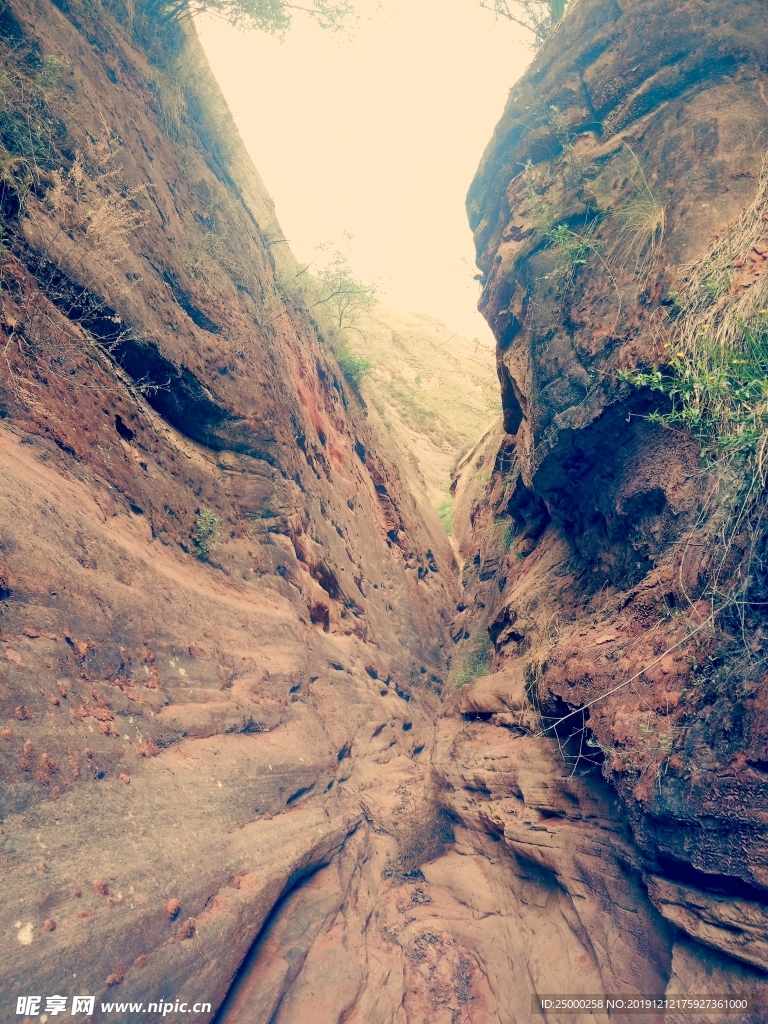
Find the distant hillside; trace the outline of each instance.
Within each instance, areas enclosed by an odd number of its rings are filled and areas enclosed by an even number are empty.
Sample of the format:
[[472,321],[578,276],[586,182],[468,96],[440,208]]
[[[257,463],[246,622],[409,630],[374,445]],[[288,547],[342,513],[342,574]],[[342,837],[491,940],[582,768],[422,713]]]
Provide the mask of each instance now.
[[349,332],[348,349],[370,362],[371,368],[363,378],[360,389],[367,403],[383,422],[393,440],[403,468],[423,490],[434,507],[445,499],[452,467],[457,459],[481,434],[484,428],[500,410],[499,388],[493,349],[477,341],[459,336],[439,321],[426,315],[396,311],[378,303],[370,316],[360,323],[361,332]]

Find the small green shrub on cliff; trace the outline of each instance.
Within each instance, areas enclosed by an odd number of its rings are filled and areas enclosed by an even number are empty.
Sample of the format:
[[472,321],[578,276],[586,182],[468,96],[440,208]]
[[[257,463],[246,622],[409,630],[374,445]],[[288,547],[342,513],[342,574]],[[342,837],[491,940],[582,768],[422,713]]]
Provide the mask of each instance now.
[[768,311],[762,311],[749,323],[742,323],[738,347],[715,342],[707,331],[701,330],[691,348],[673,351],[667,366],[646,372],[622,372],[620,378],[639,387],[647,387],[668,397],[671,407],[666,411],[652,413],[649,418],[654,422],[687,428],[701,441],[706,461],[715,462],[721,454],[738,456],[762,474],[768,445]]
[[345,346],[336,352],[336,358],[340,369],[346,380],[355,387],[359,388],[360,384],[367,373],[371,368],[371,363],[364,358],[356,355]]
[[220,540],[220,517],[208,508],[202,508],[198,514],[195,523],[195,535],[194,542],[198,552],[198,559],[207,560],[213,548]]
[[477,627],[467,640],[460,647],[453,660],[451,667],[450,680],[455,690],[477,678],[487,674],[492,650],[491,640],[487,630],[481,627]]
[[501,517],[495,517],[492,522],[490,542],[493,548],[507,554],[515,540],[516,533],[514,522],[509,518],[505,516]]
[[735,456],[748,483],[754,479],[764,486],[766,456],[768,452],[768,308],[768,282],[765,275],[738,289],[734,287],[734,275],[746,262],[753,247],[763,240],[768,212],[768,153],[764,160],[757,196],[724,238],[716,242],[687,271],[684,286],[670,298],[668,365],[641,372],[627,371],[620,375],[625,381],[660,392],[669,398],[669,409],[652,414],[652,419],[665,425],[687,427],[702,442],[703,454],[708,463]]
[[452,535],[454,531],[454,510],[455,502],[453,498],[449,496],[436,504],[436,511],[447,534]]
[[[596,234],[599,221],[599,215],[590,216],[589,207],[586,211],[584,227],[580,232],[575,231],[566,223],[557,221],[554,207],[537,189],[538,175],[530,159],[524,167],[522,174],[529,215],[536,227],[543,235],[546,247],[554,253],[554,265],[547,277],[562,294],[573,289],[577,272],[594,256],[609,276],[621,304],[621,300],[615,279],[600,251],[600,246]],[[563,179],[570,190],[578,188],[584,175],[584,164],[573,157],[574,148],[569,129],[562,122],[562,117],[556,107],[552,107],[553,126],[561,140],[563,153],[566,158],[566,173]]]
[[587,263],[590,254],[594,249],[594,243],[592,239],[594,229],[588,226],[584,235],[572,231],[566,224],[559,224],[545,231],[545,237],[549,246],[554,252],[556,256],[555,268],[548,277],[555,282],[565,284],[568,288],[573,285],[575,276],[578,270]]
[[705,510],[713,530],[708,589],[715,610],[733,609],[738,618],[752,601],[762,607],[767,596],[764,589],[765,535],[764,514],[768,451],[768,275],[749,275],[739,280],[739,271],[750,266],[750,252],[763,244],[768,213],[768,157],[766,153],[756,197],[725,237],[715,241],[697,262],[686,268],[682,286],[669,300],[667,319],[667,365],[646,370],[622,372],[622,380],[665,395],[665,405],[648,418],[666,427],[689,430],[701,443],[701,455],[712,483]]

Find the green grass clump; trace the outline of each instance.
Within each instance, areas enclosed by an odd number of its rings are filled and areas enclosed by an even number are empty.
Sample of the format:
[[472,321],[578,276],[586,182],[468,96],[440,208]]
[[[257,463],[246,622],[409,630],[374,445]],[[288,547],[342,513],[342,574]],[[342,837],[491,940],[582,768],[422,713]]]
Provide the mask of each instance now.
[[66,60],[47,53],[41,60],[29,49],[11,46],[4,40],[0,40],[0,145],[0,190],[14,189],[21,199],[33,185],[39,185],[46,173],[57,166],[61,160],[55,145],[62,133],[62,125],[51,106],[60,89],[62,76],[69,65]]
[[738,618],[750,604],[764,605],[763,574],[768,443],[768,279],[763,275],[746,282],[738,274],[749,262],[751,250],[763,241],[768,213],[768,156],[766,152],[756,196],[723,238],[716,239],[696,262],[687,267],[678,291],[668,296],[665,322],[668,339],[666,364],[647,370],[626,370],[619,375],[625,381],[664,395],[665,404],[647,418],[665,427],[686,430],[700,442],[702,461],[708,472],[701,516],[712,517],[708,528],[712,541],[707,590],[715,612],[727,609]]
[[696,337],[694,344],[673,351],[667,366],[640,373],[622,372],[620,378],[640,387],[648,387],[667,396],[671,407],[668,411],[652,413],[648,419],[666,426],[681,426],[688,429],[702,442],[703,452],[708,461],[715,461],[722,453],[738,456],[762,474],[768,443],[768,311],[762,311],[749,322],[741,322],[741,335],[736,346],[717,342],[703,328]]
[[493,548],[497,551],[501,551],[505,554],[508,553],[514,541],[516,533],[514,522],[509,517],[497,517],[492,520],[490,541]]
[[439,502],[435,507],[439,518],[447,534],[452,535],[454,531],[454,507],[455,503],[453,497],[447,497]]
[[550,277],[559,280],[564,280],[571,284],[577,271],[586,264],[595,244],[591,240],[591,230],[589,236],[579,234],[573,231],[565,224],[561,223],[554,226],[545,231],[545,237],[549,246],[554,252],[556,256],[556,265]]
[[202,508],[198,514],[195,523],[195,537],[194,542],[198,552],[198,559],[207,560],[213,547],[220,541],[220,517],[208,508]]
[[651,420],[666,425],[687,428],[702,442],[702,454],[708,464],[729,462],[742,480],[744,492],[739,499],[743,506],[744,493],[756,498],[762,491],[766,481],[765,466],[768,443],[768,308],[768,285],[762,276],[747,287],[734,283],[739,268],[744,266],[753,247],[764,238],[768,207],[768,154],[765,155],[756,196],[724,238],[717,239],[687,271],[680,290],[669,296],[669,336],[667,365],[642,372],[626,371],[619,375],[623,380],[664,394],[670,400],[667,409],[651,414]]
[[478,628],[473,632],[457,654],[452,665],[451,680],[454,690],[488,673],[488,665],[492,651],[491,639],[486,629]]

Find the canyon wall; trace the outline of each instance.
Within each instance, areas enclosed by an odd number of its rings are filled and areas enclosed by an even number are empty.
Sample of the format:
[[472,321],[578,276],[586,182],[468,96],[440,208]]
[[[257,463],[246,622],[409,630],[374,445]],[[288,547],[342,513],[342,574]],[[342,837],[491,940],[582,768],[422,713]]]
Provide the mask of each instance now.
[[[26,994],[95,995],[97,1020],[103,1003],[140,1003],[131,1020],[156,1021],[150,1002],[187,1002],[184,1020],[230,1024],[470,1024],[527,1022],[536,994],[760,994],[766,976],[765,697],[761,663],[713,615],[707,588],[709,474],[700,472],[698,444],[645,418],[655,400],[617,375],[664,357],[662,321],[683,273],[761,189],[767,33],[757,1],[732,4],[726,20],[714,3],[685,1],[669,13],[648,0],[629,5],[580,0],[514,90],[469,196],[484,282],[483,309],[497,336],[503,413],[456,469],[456,534],[462,570],[423,493],[414,495],[360,394],[345,380],[304,303],[293,259],[192,32],[150,23],[134,8],[13,0],[0,14],[4,64],[0,406],[0,751],[1,805],[0,1006]],[[766,248],[759,239],[737,268],[746,291],[762,279]],[[622,235],[625,205],[649,215],[639,240]],[[609,1019],[600,1011],[546,1017],[562,1024]],[[753,647],[761,647],[757,605],[745,623]],[[713,1015],[670,1013],[673,1024],[706,1024]],[[729,1019],[758,1024],[764,1009]]]
[[[678,300],[692,274],[727,249],[729,273],[723,286],[750,316],[763,307],[768,267],[768,219],[765,201],[768,115],[768,33],[762,4],[690,2],[667,6],[581,0],[512,91],[467,199],[484,282],[481,308],[495,331],[504,423],[486,435],[461,468],[455,483],[466,605],[451,631],[466,662],[479,659],[494,673],[459,691],[459,709],[498,725],[504,746],[511,728],[555,737],[570,775],[596,793],[607,780],[636,842],[638,883],[670,928],[672,990],[765,988],[768,917],[766,843],[766,701],[762,559],[752,560],[748,585],[736,593],[740,568],[753,540],[746,525],[716,575],[718,472],[700,461],[698,441],[663,422],[666,399],[620,374],[668,362]],[[516,818],[500,814],[497,828],[517,855],[524,855]],[[561,886],[569,888],[553,854],[538,852]],[[568,803],[559,801],[557,813],[569,817]]]
[[[193,33],[171,26],[148,42],[96,5],[6,4],[0,17],[4,64],[3,146],[2,365],[0,372],[0,744],[3,943],[0,964],[3,1014],[24,993],[83,993],[147,1003],[164,996],[219,1005],[245,953],[281,894],[336,853],[364,821],[357,792],[388,761],[418,766],[428,717],[443,685],[447,615],[453,603],[454,555],[434,513],[422,514],[372,429],[358,394],[346,383],[294,287],[295,268],[263,186],[245,154]],[[366,782],[356,782],[360,733]]]

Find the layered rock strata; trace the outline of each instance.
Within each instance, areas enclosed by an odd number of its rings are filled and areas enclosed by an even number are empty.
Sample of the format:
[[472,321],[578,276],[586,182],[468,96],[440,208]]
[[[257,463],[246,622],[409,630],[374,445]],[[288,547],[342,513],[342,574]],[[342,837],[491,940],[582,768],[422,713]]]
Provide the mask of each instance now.
[[[723,479],[703,469],[696,440],[649,417],[664,399],[624,382],[619,373],[667,361],[677,301],[692,273],[730,244],[728,289],[740,308],[758,310],[767,278],[768,228],[764,217],[768,36],[759,3],[736,3],[724,14],[707,2],[684,3],[663,11],[654,3],[617,4],[582,0],[515,87],[470,191],[468,205],[484,279],[481,307],[496,333],[504,418],[464,461],[456,481],[466,597],[451,633],[465,660],[481,655],[494,674],[462,695],[464,709],[496,725],[504,745],[509,728],[554,736],[573,777],[610,782],[637,844],[643,892],[669,924],[673,956],[671,991],[715,977],[726,991],[748,983],[765,990],[766,893],[765,675],[759,563],[739,615],[718,595],[732,585],[751,538],[740,535],[716,576],[717,536],[713,522]],[[506,818],[503,833],[516,843],[517,831]]]
[[5,248],[2,255],[3,358],[0,373],[0,772],[2,776],[2,1006],[25,993],[87,994],[144,1004],[170,998],[219,1006],[247,950],[282,894],[342,850],[364,821],[354,785],[360,736],[373,765],[417,761],[427,742],[430,703],[442,689],[446,622],[454,587],[454,555],[434,513],[426,523],[292,286],[296,270],[262,185],[249,163],[194,36],[169,30],[161,57],[105,12],[43,1],[5,6],[0,23],[10,94],[2,125],[4,146],[19,143],[12,118],[25,116],[44,142],[12,163],[2,185]]
[[[763,678],[725,676],[703,593],[707,536],[696,524],[708,480],[698,472],[698,447],[643,420],[650,399],[617,381],[614,370],[656,357],[655,313],[675,286],[676,264],[695,258],[756,193],[761,157],[748,142],[764,128],[765,29],[756,3],[737,3],[726,24],[712,4],[687,2],[662,16],[649,0],[627,7],[581,0],[515,90],[469,198],[487,281],[483,307],[498,336],[504,417],[463,461],[457,477],[457,536],[464,564],[459,589],[452,550],[423,499],[414,499],[302,305],[291,254],[193,37],[77,5],[34,0],[5,7],[0,22],[12,108],[40,130],[3,180],[0,586],[2,1006],[27,991],[143,1004],[142,1020],[151,1002],[211,1003],[187,1021],[503,1024],[531,1019],[533,997],[547,994],[740,994],[765,989]],[[663,238],[612,256],[611,202],[639,202],[639,170],[667,221]],[[591,235],[567,265],[544,237],[544,223]],[[760,241],[741,269],[752,283],[762,272]],[[554,1017],[560,1024],[609,1018],[599,1011]],[[666,1018],[681,1024],[721,1019],[683,1012]],[[21,121],[0,124],[10,154]],[[758,1024],[762,1009],[733,1019]]]

